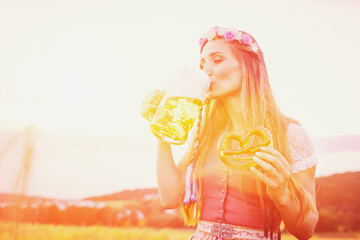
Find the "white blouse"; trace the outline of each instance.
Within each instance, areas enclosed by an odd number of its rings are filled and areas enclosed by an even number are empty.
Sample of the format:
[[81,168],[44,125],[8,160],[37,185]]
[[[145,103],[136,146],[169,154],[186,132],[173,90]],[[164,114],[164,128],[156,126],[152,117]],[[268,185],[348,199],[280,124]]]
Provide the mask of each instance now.
[[310,168],[319,163],[318,158],[317,158],[314,145],[310,136],[306,130],[303,127],[293,123],[290,123],[287,128],[287,136],[289,144],[290,156],[292,160],[292,173],[296,173]]

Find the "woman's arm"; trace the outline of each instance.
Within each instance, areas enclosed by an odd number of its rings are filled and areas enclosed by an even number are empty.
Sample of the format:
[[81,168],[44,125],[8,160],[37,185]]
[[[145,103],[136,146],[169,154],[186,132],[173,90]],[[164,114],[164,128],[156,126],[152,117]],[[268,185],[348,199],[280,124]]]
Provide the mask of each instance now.
[[[302,240],[311,238],[314,232],[318,219],[318,211],[308,213],[304,221],[300,226],[296,227],[297,222],[300,217],[301,212],[295,201],[292,197],[288,188],[288,185],[292,168],[284,157],[277,150],[268,147],[264,147],[261,152],[256,153],[257,157],[254,157],[254,161],[260,166],[260,170],[254,168],[250,169],[266,184],[269,197],[273,200],[281,216],[288,231],[297,238]],[[315,202],[315,175],[316,165],[311,168],[292,175],[298,182],[312,197],[311,201]]]
[[[316,225],[318,221],[318,214],[317,210],[314,212],[310,212],[305,218],[304,222],[298,227],[296,227],[297,220],[299,217],[299,210],[295,201],[289,193],[287,188],[287,194],[284,195],[282,199],[274,202],[283,220],[286,227],[287,231],[299,239],[309,239],[313,236]],[[316,166],[313,167],[301,172],[293,174],[294,177],[303,188],[310,193],[315,204],[315,176]]]
[[[177,167],[174,162],[170,144],[157,138],[157,161],[156,166],[157,176],[158,190],[163,207],[168,208],[174,208],[178,207],[183,189],[182,184],[182,177],[181,168]],[[141,116],[150,121],[151,121],[157,110],[160,103],[165,95],[165,91],[155,90],[146,96],[145,100],[143,101],[140,113],[141,113]]]
[[174,162],[170,144],[157,138],[157,167],[156,165],[157,177],[158,191],[160,196],[160,200],[164,208],[175,208],[179,207],[180,199],[182,195],[185,183],[184,172],[184,166],[189,150],[188,151],[181,160],[177,166]]

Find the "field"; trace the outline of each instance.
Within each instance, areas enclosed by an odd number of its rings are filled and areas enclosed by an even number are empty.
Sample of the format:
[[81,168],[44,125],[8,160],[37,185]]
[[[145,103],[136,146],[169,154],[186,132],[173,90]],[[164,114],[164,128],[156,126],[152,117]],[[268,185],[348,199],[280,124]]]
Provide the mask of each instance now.
[[[164,229],[140,228],[115,228],[100,226],[72,226],[56,225],[32,224],[31,223],[25,224],[18,224],[7,222],[0,222],[0,240],[44,240],[42,239],[51,240],[188,240],[194,231],[190,230]],[[360,239],[360,233],[329,233],[325,234],[317,234],[311,239],[316,240],[327,240],[342,239],[346,240],[355,239]],[[287,234],[282,234],[282,240],[296,240],[296,238]]]

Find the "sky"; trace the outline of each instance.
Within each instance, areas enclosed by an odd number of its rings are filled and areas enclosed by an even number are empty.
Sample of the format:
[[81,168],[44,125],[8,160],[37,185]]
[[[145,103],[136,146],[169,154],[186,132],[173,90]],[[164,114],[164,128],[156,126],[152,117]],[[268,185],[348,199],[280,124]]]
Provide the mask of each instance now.
[[[147,94],[156,89],[163,89],[179,69],[185,67],[198,67],[199,61],[198,38],[210,27],[216,25],[236,28],[250,33],[257,41],[264,54],[271,86],[280,109],[284,113],[299,120],[312,137],[317,138],[344,135],[360,135],[359,93],[360,83],[360,30],[360,4],[357,0],[299,1],[234,1],[155,1],[135,0],[131,1],[83,0],[47,1],[43,0],[21,1],[0,0],[0,109],[1,113],[0,124],[0,192],[8,192],[13,190],[21,159],[24,140],[15,141],[12,145],[7,143],[16,135],[23,140],[27,126],[34,126],[37,132],[36,149],[27,185],[27,193],[52,197],[73,198],[109,193],[125,189],[156,186],[155,166],[156,140],[149,130],[149,123],[140,116],[141,104]],[[174,147],[174,156],[176,162],[186,146]],[[325,163],[318,171],[322,174],[330,173],[330,169]],[[353,159],[360,159],[358,153],[347,153]]]

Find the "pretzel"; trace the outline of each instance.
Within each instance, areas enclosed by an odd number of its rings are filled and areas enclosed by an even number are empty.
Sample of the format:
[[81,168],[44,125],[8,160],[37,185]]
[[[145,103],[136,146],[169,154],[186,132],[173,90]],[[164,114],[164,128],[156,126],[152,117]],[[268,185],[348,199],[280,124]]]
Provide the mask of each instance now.
[[[256,152],[260,151],[260,146],[265,146],[272,147],[273,143],[272,136],[269,130],[261,126],[257,126],[255,127],[251,127],[247,129],[242,133],[235,131],[231,131],[224,134],[220,139],[218,143],[218,149],[220,158],[225,165],[229,168],[236,170],[248,170],[251,166],[258,167],[258,165],[253,161],[253,157]],[[255,135],[261,137],[261,143],[257,146],[253,146],[250,142],[250,136]],[[238,142],[240,146],[239,150],[231,148],[230,143],[231,140]]]

